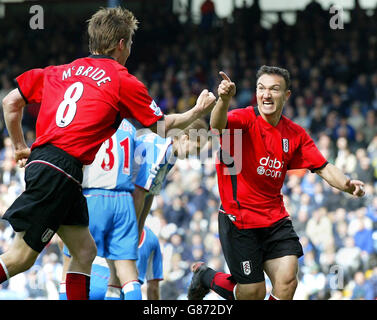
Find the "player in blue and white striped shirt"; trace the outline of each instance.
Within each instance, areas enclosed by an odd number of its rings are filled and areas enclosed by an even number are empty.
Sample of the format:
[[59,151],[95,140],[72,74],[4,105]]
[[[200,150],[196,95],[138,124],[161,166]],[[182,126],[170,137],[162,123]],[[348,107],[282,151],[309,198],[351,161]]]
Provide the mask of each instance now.
[[132,171],[136,129],[127,120],[123,120],[115,134],[111,138],[104,142],[97,154],[93,163],[89,166],[84,166],[83,193],[87,200],[89,215],[89,228],[97,247],[97,256],[105,258],[111,271],[106,294],[107,299],[126,299],[138,300],[142,299],[136,264],[138,253],[138,231],[132,195],[134,188],[132,180]]
[[[101,299],[104,295],[104,286],[108,280],[108,288],[106,294],[106,299],[120,299],[123,295],[124,299],[141,299],[140,282],[138,282],[135,260],[137,255],[138,236],[142,234],[143,226],[154,196],[159,193],[166,175],[175,163],[176,157],[184,158],[191,154],[196,154],[203,145],[203,140],[190,141],[187,129],[178,137],[164,139],[153,133],[149,133],[135,139],[135,128],[124,119],[121,125],[114,136],[103,144],[92,165],[85,168],[83,185],[88,204],[90,218],[89,227],[98,248],[97,256],[107,258],[111,273],[98,257],[93,264],[90,299]],[[149,287],[156,286],[162,274],[162,262],[157,261],[161,254],[159,248],[150,246],[148,242],[140,248],[138,267],[141,271],[145,270],[147,261],[154,263],[154,268],[161,268],[157,282],[148,281]],[[130,194],[134,188],[133,179],[139,191],[135,198],[136,215],[139,220],[139,233],[137,227],[133,204],[130,200]],[[186,129],[206,128],[205,121],[197,120]],[[154,293],[151,297],[158,298],[158,285],[156,290],[147,290]],[[147,231],[148,240],[153,237],[153,233]],[[153,280],[150,271],[147,276],[147,280]],[[145,248],[155,248],[151,252]],[[154,259],[149,259],[152,252]],[[142,282],[142,273],[139,278]],[[64,291],[63,285],[60,291]]]
[[[135,164],[134,169],[138,173],[134,175],[135,179],[135,189],[133,193],[136,214],[138,221],[139,237],[143,229],[146,218],[150,210],[154,196],[159,194],[162,188],[167,175],[176,162],[177,158],[182,159],[189,157],[191,155],[199,155],[201,150],[208,141],[206,134],[208,127],[205,121],[201,119],[197,119],[190,125],[183,130],[180,135],[171,138],[169,137],[165,139],[153,133],[147,134],[136,138],[135,151]],[[195,131],[191,137],[191,130]]]

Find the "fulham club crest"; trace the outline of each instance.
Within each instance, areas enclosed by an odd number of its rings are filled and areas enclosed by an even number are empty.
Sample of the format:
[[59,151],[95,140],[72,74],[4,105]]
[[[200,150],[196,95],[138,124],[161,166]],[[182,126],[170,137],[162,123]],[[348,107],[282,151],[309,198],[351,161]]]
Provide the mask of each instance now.
[[289,140],[285,138],[282,139],[283,151],[286,153],[290,152],[289,151]]
[[44,231],[44,232],[41,237],[41,241],[44,243],[48,242],[52,237],[54,235],[54,231],[52,229],[48,228]]
[[242,270],[245,275],[250,275],[251,271],[251,261],[248,260],[246,261],[241,262]]

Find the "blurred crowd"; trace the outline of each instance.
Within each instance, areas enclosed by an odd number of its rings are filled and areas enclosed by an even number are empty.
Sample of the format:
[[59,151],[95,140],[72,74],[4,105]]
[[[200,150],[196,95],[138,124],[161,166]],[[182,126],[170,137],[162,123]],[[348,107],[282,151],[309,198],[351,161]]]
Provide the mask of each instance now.
[[[324,183],[314,174],[301,170],[289,171],[283,190],[286,205],[305,252],[304,257],[300,258],[299,281],[295,299],[377,299],[377,7],[368,14],[360,8],[351,11],[351,20],[341,29],[331,29],[329,25],[330,14],[313,1],[305,10],[299,11],[294,25],[287,25],[282,18],[268,30],[259,24],[262,16],[256,0],[253,5],[234,9],[231,19],[219,19],[210,5],[203,9],[201,23],[182,22],[170,11],[145,9],[136,14],[141,24],[135,36],[131,55],[127,63],[128,69],[147,85],[151,95],[165,113],[182,112],[194,105],[199,92],[205,87],[217,93],[220,70],[224,70],[237,85],[237,93],[231,104],[232,108],[255,105],[255,72],[262,64],[283,66],[290,71],[292,80],[292,95],[283,113],[308,131],[325,157],[352,177],[366,182],[366,198],[356,199],[338,191]],[[169,175],[162,193],[156,197],[146,224],[159,236],[163,257],[164,279],[161,283],[161,299],[186,299],[187,290],[191,277],[190,266],[193,261],[205,260],[211,268],[228,272],[219,243],[217,220],[219,201],[215,168],[215,152],[210,141],[206,150],[208,156],[204,162],[197,159],[179,160]],[[0,28],[9,31],[0,38],[0,101],[14,86],[11,79],[29,68],[65,63],[88,54],[84,22],[91,13],[84,16],[77,15],[45,17],[45,30],[31,30],[22,15],[0,20]],[[62,261],[55,236],[31,269],[0,285],[0,299],[56,299]],[[17,168],[1,112],[0,121],[0,216],[24,189],[23,169]],[[23,124],[28,144],[33,142],[38,105],[30,105],[25,108]],[[14,235],[6,221],[0,219],[0,253],[6,249]],[[207,299],[221,299],[212,292]]]

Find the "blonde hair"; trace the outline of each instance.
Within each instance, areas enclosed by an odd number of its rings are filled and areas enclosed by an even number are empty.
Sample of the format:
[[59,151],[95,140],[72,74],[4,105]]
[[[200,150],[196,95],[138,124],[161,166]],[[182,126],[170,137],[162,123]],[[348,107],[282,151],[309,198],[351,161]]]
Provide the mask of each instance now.
[[138,27],[138,21],[131,11],[119,7],[114,8],[102,8],[99,10],[88,20],[89,50],[91,53],[95,53],[107,55],[111,55],[113,53],[121,39],[125,39],[127,42],[130,41],[134,33]]

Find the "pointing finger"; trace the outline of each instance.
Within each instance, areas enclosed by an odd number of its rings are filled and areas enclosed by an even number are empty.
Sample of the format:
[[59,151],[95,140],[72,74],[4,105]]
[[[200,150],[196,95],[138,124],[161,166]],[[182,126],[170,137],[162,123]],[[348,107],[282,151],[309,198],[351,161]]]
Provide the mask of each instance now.
[[229,77],[228,78],[227,74],[222,71],[219,72],[219,73],[224,80],[231,81]]

